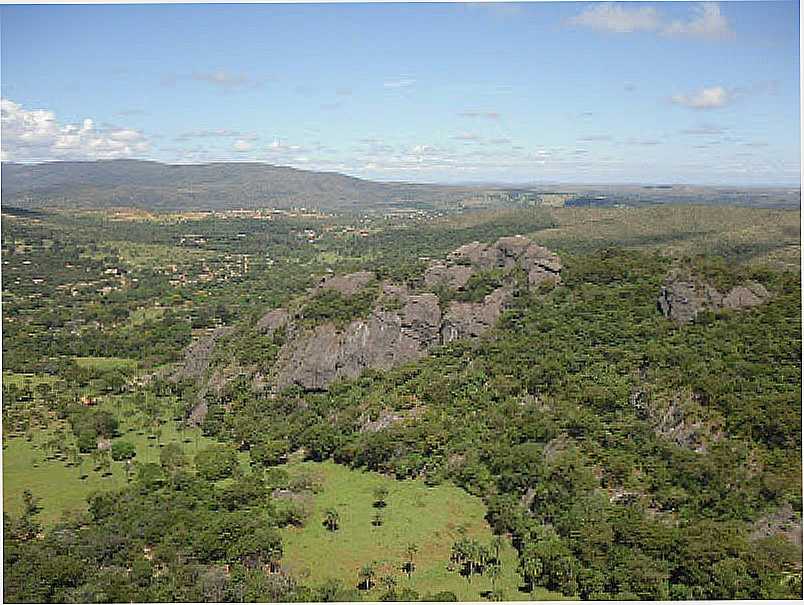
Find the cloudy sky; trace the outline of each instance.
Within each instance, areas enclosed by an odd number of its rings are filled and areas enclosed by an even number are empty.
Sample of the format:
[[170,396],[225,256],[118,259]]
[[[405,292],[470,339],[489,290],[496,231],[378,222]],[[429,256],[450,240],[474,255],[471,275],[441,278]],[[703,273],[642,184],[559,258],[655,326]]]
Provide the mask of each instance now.
[[34,162],[65,159],[143,158],[175,163],[251,161],[337,171],[381,180],[537,182],[541,181],[799,185],[800,179],[799,12],[798,2],[757,2],[440,4],[1,6],[2,60],[2,161]]

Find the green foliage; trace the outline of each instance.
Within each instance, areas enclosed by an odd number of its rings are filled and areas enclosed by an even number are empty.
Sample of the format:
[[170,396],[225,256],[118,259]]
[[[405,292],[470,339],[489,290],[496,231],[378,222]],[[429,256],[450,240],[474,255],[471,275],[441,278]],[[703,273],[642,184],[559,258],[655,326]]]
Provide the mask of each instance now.
[[238,464],[236,453],[232,447],[220,444],[222,445],[213,445],[203,449],[196,454],[195,459],[195,465],[200,476],[208,480],[220,480],[231,476]]
[[128,460],[132,458],[136,455],[136,448],[132,443],[124,441],[116,441],[112,443],[111,450],[111,455],[113,460],[118,461]]
[[301,312],[303,319],[314,326],[325,322],[331,322],[339,326],[343,326],[354,320],[368,315],[377,296],[377,289],[368,285],[352,296],[347,296],[334,289],[323,289],[306,303]]

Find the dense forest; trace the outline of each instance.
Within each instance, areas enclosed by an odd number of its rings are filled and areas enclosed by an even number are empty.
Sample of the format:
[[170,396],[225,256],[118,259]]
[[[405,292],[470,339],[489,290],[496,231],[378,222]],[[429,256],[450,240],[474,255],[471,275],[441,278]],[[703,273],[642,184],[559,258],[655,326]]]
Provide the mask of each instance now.
[[[623,210],[668,223],[666,242],[626,231],[600,242],[595,221],[545,209],[383,218],[288,214],[265,220],[233,216],[152,220],[112,220],[104,213],[3,216],[3,422],[4,458],[21,446],[42,448],[36,466],[72,468],[74,482],[108,487],[87,490],[83,510],[56,512],[44,520],[46,495],[33,486],[6,496],[4,515],[4,600],[17,602],[456,600],[453,584],[411,584],[437,566],[474,599],[515,600],[544,596],[587,599],[768,599],[801,597],[801,286],[796,265],[776,261],[766,242],[730,244],[724,235],[719,255],[673,227],[680,221],[649,209]],[[265,378],[289,335],[279,329],[268,336],[256,325],[265,312],[282,305],[298,309],[308,325],[343,324],[366,315],[380,292],[375,281],[355,296],[309,291],[323,276],[363,270],[421,292],[425,266],[462,245],[521,233],[547,243],[562,257],[561,282],[536,288],[512,287],[512,299],[491,331],[477,338],[451,341],[413,362],[335,382],[326,390],[272,389]],[[305,503],[321,489],[297,465],[333,464],[379,474],[395,485],[456,486],[483,503],[490,541],[458,527],[448,540],[448,554],[428,560],[422,544],[408,546],[392,571],[363,560],[351,576],[311,582],[286,565],[289,539],[314,527],[343,555],[349,503],[313,513]],[[668,320],[656,305],[669,272],[682,268],[722,291],[748,282],[762,285],[770,298],[751,309],[710,309],[684,325]],[[207,380],[217,371],[226,375],[214,388],[190,376],[175,379],[187,345],[224,328],[200,373]],[[492,271],[476,274],[459,293],[435,289],[440,304],[479,302],[511,276]],[[372,494],[374,529],[392,521],[395,492],[379,489]],[[797,213],[779,212],[772,217],[780,232],[765,234],[788,252]],[[720,223],[718,210],[689,209],[693,216]],[[755,209],[756,222],[771,216]],[[200,397],[206,413],[196,417]]]

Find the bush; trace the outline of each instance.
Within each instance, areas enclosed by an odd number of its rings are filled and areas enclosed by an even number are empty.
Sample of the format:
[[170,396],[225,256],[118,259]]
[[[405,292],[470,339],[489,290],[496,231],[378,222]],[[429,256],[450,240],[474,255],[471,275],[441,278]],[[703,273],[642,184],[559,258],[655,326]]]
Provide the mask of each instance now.
[[232,475],[238,463],[236,453],[231,447],[224,445],[214,445],[201,450],[195,457],[195,464],[199,475],[204,478],[212,481],[226,478]]
[[128,460],[136,456],[136,449],[134,445],[129,442],[123,441],[115,441],[111,447],[111,456],[114,461],[119,461]]

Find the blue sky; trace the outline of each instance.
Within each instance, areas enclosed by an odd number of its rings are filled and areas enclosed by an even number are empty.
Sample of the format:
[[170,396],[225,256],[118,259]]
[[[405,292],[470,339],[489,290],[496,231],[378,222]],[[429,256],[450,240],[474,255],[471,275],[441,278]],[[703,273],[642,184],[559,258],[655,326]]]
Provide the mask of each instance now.
[[797,2],[657,3],[383,4],[0,6],[3,161],[136,157],[170,162],[259,161],[311,169],[332,170],[379,180],[546,182],[658,182],[749,185],[800,184],[799,6]]

